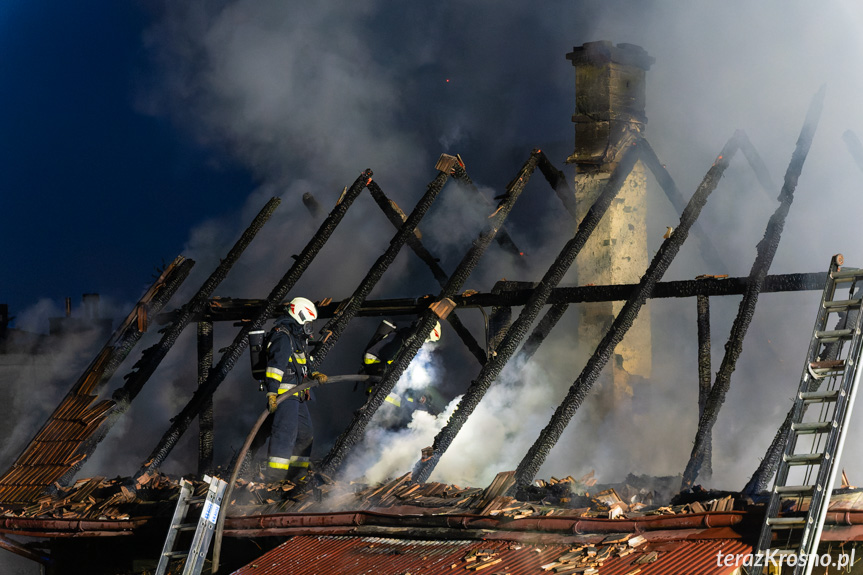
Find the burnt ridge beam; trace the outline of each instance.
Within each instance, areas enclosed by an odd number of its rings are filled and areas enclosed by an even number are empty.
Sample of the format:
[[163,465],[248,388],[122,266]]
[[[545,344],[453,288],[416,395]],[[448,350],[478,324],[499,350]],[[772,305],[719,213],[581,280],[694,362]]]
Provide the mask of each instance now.
[[[381,278],[410,237],[415,238],[414,231],[441,192],[449,177],[449,173],[439,172],[433,181],[428,184],[426,192],[419,200],[411,213],[400,227],[385,251],[375,262],[349,298],[338,309],[330,320],[320,331],[322,335],[321,343],[314,352],[313,370],[319,368],[328,354],[336,344],[348,324],[356,315],[368,295]],[[453,170],[459,170],[458,166]]]
[[[214,417],[212,396],[205,402],[199,417],[199,438],[198,477],[201,478],[212,473],[214,460],[213,456],[214,440]],[[214,335],[212,322],[198,322],[197,329],[198,386],[203,385],[206,381],[213,362]]]
[[[800,414],[796,413],[795,407],[793,403],[756,470],[741,492],[745,496],[753,496],[766,489],[768,484],[785,452],[792,421],[798,418]],[[824,344],[818,355],[821,361],[833,361],[839,357],[842,345],[841,341]],[[854,309],[840,313],[837,321],[834,330],[845,330],[849,323],[855,326],[858,310]],[[839,270],[843,259],[839,253],[832,258],[828,273],[832,274]],[[815,392],[819,390],[824,379],[811,377],[806,392]],[[808,356],[812,355],[816,350],[812,349],[812,345],[823,345],[813,341],[811,342]],[[823,294],[819,313],[826,313],[823,303],[825,297]]]
[[785,221],[793,200],[795,190],[819,122],[826,88],[822,87],[814,97],[809,107],[808,112],[785,176],[784,184],[779,196],[780,204],[768,222],[763,239],[757,244],[757,255],[750,272],[747,288],[740,303],[725,349],[725,353],[700,420],[689,460],[683,474],[681,490],[690,489],[699,473],[700,455],[717,418],[730,386],[731,377],[742,349],[743,340],[751,322],[763,283],[778,247]]
[[198,387],[190,400],[177,416],[172,419],[172,423],[139,471],[138,475],[160,466],[207,401],[226,377],[242,354],[248,343],[248,332],[261,328],[271,316],[275,309],[297,282],[335,230],[349,208],[362,191],[372,180],[372,171],[367,168],[341,196],[327,218],[297,257],[290,268],[274,287],[256,316],[242,327],[231,344],[222,355],[217,365],[211,370],[206,382]]
[[515,477],[517,486],[522,486],[531,482],[550,451],[557,442],[577,409],[581,405],[601,371],[609,360],[615,347],[623,338],[658,281],[665,272],[687,237],[691,227],[696,220],[712,192],[717,186],[732,157],[738,148],[738,137],[736,133],[726,144],[683,210],[677,228],[661,245],[635,290],[630,295],[578,377],[573,383],[565,398],[557,408],[551,419],[517,467]]
[[[672,205],[678,213],[682,213],[686,202],[673,179],[648,142],[644,139],[641,159],[650,170],[665,193]],[[699,222],[695,222],[693,229],[702,256],[706,264],[711,267],[724,272],[728,269],[718,252],[712,241],[703,229]]]
[[391,391],[418,351],[440,317],[436,312],[437,304],[443,304],[457,293],[478,263],[488,246],[495,237],[521,194],[535,169],[538,159],[538,153],[533,151],[515,179],[509,183],[496,209],[489,217],[487,223],[463,258],[438,296],[437,301],[422,312],[410,334],[406,337],[402,346],[393,361],[386,369],[380,382],[374,386],[374,390],[362,407],[355,412],[353,420],[348,427],[337,439],[334,445],[321,464],[321,472],[331,476],[338,470],[349,451],[361,438],[369,421]]
[[426,481],[463,426],[511,357],[550,296],[551,292],[562,279],[617,195],[638,160],[639,146],[637,141],[624,149],[618,163],[597,199],[580,223],[574,235],[564,246],[539,283],[532,291],[527,303],[521,310],[518,317],[503,337],[494,354],[469,386],[447,423],[434,438],[432,454],[416,463],[413,470],[412,479],[418,482]]
[[[698,356],[698,414],[699,420],[702,415],[712,387],[710,325],[710,314],[709,297],[704,295],[696,296]],[[702,473],[708,480],[712,475],[712,433],[707,436],[700,456],[702,460]]]
[[863,171],[863,146],[855,133],[851,130],[846,130],[843,134],[843,138],[849,151],[849,152],[860,170]]
[[232,267],[257,234],[267,222],[282,200],[273,197],[264,206],[218,266],[205,281],[194,296],[173,316],[171,325],[164,329],[160,341],[143,352],[141,357],[133,367],[132,371],[124,376],[125,384],[113,392],[112,400],[116,403],[106,415],[106,419],[93,436],[87,439],[78,450],[78,455],[84,456],[62,477],[61,484],[70,481],[119,419],[128,409],[130,405],[160,364],[187,325],[197,319],[209,305],[209,299],[215,289],[224,279]]

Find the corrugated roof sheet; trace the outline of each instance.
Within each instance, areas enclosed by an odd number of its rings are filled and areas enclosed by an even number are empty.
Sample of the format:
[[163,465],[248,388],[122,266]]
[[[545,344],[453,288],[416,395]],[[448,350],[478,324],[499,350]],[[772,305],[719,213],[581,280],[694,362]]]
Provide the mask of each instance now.
[[[328,574],[351,575],[405,575],[452,575],[477,571],[490,574],[505,573],[512,575],[544,575],[554,572],[541,569],[556,561],[573,547],[559,544],[535,546],[504,541],[430,540],[412,540],[370,537],[330,536],[296,536],[232,574],[235,575],[321,575]],[[735,568],[717,564],[718,554],[743,554],[751,552],[751,547],[736,540],[719,539],[700,541],[682,541],[643,544],[627,556],[610,558],[597,568],[597,575],[627,575],[637,570],[638,575],[730,575]],[[465,558],[478,551],[487,551],[493,554],[487,561],[499,561],[481,570],[468,569],[482,559],[469,562]],[[654,556],[653,562],[644,562]]]

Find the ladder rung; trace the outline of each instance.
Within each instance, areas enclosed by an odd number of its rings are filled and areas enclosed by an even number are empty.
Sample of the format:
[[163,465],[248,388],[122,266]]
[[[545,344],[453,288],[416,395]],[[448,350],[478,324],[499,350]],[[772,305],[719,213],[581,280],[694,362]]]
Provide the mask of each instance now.
[[852,281],[856,279],[863,279],[863,270],[855,268],[851,269],[847,269],[831,273],[831,278],[836,282],[843,282]]
[[188,556],[188,552],[186,551],[171,551],[169,552],[163,553],[163,556],[171,558],[172,557],[183,557]]
[[195,531],[197,528],[197,524],[183,524],[181,525],[172,527],[178,531]]
[[839,330],[833,330],[815,331],[814,335],[816,339],[826,343],[837,341],[841,339],[849,339],[853,334],[854,329],[841,329]]
[[785,455],[783,458],[788,465],[804,465],[820,463],[824,460],[824,453],[806,453],[808,454]]
[[790,529],[801,526],[806,524],[806,517],[771,517],[766,520],[767,524],[776,529],[786,528]]
[[188,504],[193,504],[202,503],[206,501],[206,496],[201,496],[203,497],[194,497],[187,499]]
[[792,485],[790,486],[775,486],[774,491],[780,495],[811,495],[815,489],[815,485]]
[[808,403],[814,403],[831,401],[835,401],[839,397],[839,392],[838,388],[833,390],[810,392],[801,392],[798,394],[800,399]]
[[824,433],[829,432],[833,426],[833,422],[829,421],[817,422],[792,423],[791,428],[799,435],[805,434]]
[[836,371],[843,370],[845,366],[845,360],[826,360],[822,361],[810,362],[809,366],[811,370],[817,373],[826,373],[832,371]]
[[861,299],[852,299],[848,300],[842,300],[824,301],[824,308],[830,311],[840,311],[848,309],[859,308],[861,305]]

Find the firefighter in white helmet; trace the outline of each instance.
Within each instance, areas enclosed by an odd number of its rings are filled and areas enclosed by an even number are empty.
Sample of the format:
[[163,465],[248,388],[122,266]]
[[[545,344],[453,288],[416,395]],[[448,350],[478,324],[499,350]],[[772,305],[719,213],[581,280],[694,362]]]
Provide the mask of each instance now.
[[325,382],[327,377],[317,372],[308,374],[308,342],[311,338],[313,321],[317,318],[317,310],[313,302],[303,297],[295,297],[289,303],[287,313],[277,319],[267,339],[267,349],[266,386],[269,412],[274,414],[269,444],[267,480],[274,481],[287,478],[297,480],[307,476],[313,440],[313,427],[307,403],[312,397],[308,390],[294,394],[277,405],[276,401],[279,395],[286,393],[309,377]]
[[[387,320],[383,320],[365,348],[361,373],[380,377],[393,361],[404,342],[415,326],[411,325],[406,327],[399,328],[393,323]],[[434,414],[437,413],[435,404],[441,401],[432,402],[432,397],[438,398],[434,388],[428,387],[421,390],[410,389],[401,397],[392,391],[387,397],[386,401],[403,410],[409,421],[412,412],[418,408]],[[440,340],[442,331],[440,323],[436,322],[424,343],[434,343]],[[371,394],[374,384],[370,384],[366,390],[367,394]]]

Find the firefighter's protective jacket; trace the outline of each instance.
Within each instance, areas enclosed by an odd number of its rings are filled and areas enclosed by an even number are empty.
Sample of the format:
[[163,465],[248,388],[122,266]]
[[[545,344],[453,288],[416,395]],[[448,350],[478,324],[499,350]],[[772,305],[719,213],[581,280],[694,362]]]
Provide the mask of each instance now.
[[[301,397],[293,396],[280,403],[273,417],[272,433],[269,444],[268,465],[273,470],[294,470],[298,468],[308,468],[313,440],[313,428],[307,403]],[[268,393],[283,394],[302,383],[308,372],[307,355],[307,340],[301,325],[288,315],[278,319],[269,338],[267,354],[266,386]]]

